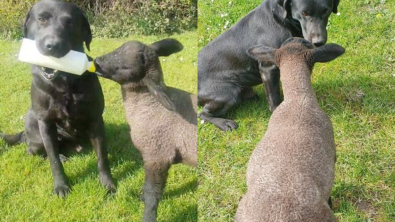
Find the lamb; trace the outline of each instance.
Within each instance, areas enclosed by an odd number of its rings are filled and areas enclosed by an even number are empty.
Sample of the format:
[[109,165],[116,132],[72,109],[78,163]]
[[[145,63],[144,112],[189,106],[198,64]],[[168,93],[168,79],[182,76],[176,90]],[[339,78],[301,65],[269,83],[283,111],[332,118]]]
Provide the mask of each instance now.
[[309,41],[299,38],[290,38],[284,42],[278,50],[263,46],[255,46],[248,50],[249,55],[259,62],[261,70],[271,64],[276,64],[280,70],[280,78],[283,86],[284,100],[271,116],[266,133],[261,141],[253,152],[248,164],[247,173],[247,192],[242,198],[238,206],[235,218],[236,222],[269,222],[278,221],[323,222],[336,221],[328,203],[332,186],[334,182],[334,169],[336,157],[332,124],[329,118],[320,108],[313,90],[310,78],[314,62],[328,62],[343,54],[346,50],[337,44],[328,44],[315,49]]
[[144,162],[145,178],[142,197],[145,207],[142,221],[146,222],[156,221],[158,204],[165,185],[170,165],[181,162],[196,167],[197,163],[197,96],[175,88],[167,87],[164,82],[162,71],[158,56],[167,56],[182,50],[183,46],[175,39],[164,39],[148,46],[136,41],[129,41],[114,51],[100,57],[95,60],[98,75],[113,80],[121,85],[124,105],[126,112],[126,117],[131,129],[131,138],[135,146],[141,154]]

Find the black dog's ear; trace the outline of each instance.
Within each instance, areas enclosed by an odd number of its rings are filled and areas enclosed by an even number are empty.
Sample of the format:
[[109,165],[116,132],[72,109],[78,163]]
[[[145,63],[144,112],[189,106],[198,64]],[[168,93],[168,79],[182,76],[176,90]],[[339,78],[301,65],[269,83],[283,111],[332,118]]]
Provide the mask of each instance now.
[[283,9],[284,10],[283,13],[283,19],[287,18],[288,16],[292,16],[291,7],[292,0],[279,0],[278,3]]
[[30,9],[25,18],[25,20],[23,26],[23,34],[24,38],[26,38],[28,33],[28,29],[27,24],[28,23],[30,19],[31,9]]
[[160,56],[168,56],[172,54],[180,51],[183,49],[183,45],[178,41],[174,39],[168,38],[156,42],[150,45],[149,47],[155,50],[159,57]]
[[268,62],[276,64],[275,63],[275,53],[276,49],[274,48],[269,47],[265,46],[253,46],[253,47],[247,50],[247,54],[252,58],[258,61],[259,62]]
[[86,47],[90,52],[90,44],[92,40],[92,35],[90,26],[88,20],[85,15],[82,15],[82,30],[83,36],[85,43]]
[[143,83],[148,87],[149,91],[154,98],[159,102],[167,109],[171,111],[175,111],[176,109],[175,105],[174,104],[166,93],[165,90],[165,86],[160,85],[156,83],[151,79],[146,77],[146,78],[143,79]]
[[333,5],[333,13],[337,13],[338,11],[338,7],[340,0],[334,0]]
[[327,44],[317,48],[313,49],[311,49],[313,54],[313,62],[327,62],[331,61],[335,59],[341,55],[344,54],[345,50],[342,46],[336,44],[330,43],[332,44]]

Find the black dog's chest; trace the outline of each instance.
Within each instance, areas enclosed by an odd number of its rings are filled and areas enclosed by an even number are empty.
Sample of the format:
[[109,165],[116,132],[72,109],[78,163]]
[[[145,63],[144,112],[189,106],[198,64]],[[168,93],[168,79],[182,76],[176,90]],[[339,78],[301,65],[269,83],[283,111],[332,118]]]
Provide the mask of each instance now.
[[91,76],[78,76],[61,74],[53,81],[49,82],[38,79],[32,87],[32,107],[39,119],[45,119],[53,121],[59,126],[65,129],[85,128],[89,125],[87,123],[102,114],[104,104],[101,89],[97,77]]

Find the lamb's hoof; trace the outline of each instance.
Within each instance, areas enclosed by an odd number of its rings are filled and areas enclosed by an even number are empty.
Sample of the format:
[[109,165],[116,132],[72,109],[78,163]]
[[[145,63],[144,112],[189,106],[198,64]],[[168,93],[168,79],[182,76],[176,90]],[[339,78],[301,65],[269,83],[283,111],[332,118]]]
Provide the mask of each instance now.
[[234,130],[238,128],[238,126],[234,121],[226,119],[222,119],[224,120],[219,121],[216,123],[213,124],[215,125],[220,129],[224,131],[230,131]]

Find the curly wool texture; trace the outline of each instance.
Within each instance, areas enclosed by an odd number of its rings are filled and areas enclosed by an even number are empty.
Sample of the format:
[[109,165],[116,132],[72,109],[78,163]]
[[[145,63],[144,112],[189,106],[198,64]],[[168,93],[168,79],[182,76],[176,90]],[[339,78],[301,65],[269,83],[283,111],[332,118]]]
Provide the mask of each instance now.
[[170,98],[173,102],[176,108],[176,112],[167,110],[163,105],[156,101],[154,97],[149,93],[148,89],[143,89],[138,91],[132,90],[126,86],[122,86],[124,105],[126,113],[126,117],[131,128],[131,137],[135,146],[141,153],[145,164],[152,162],[165,162],[169,164],[182,162],[192,166],[197,166],[197,96],[178,89],[168,87],[167,92]]
[[330,120],[319,106],[314,92],[312,88],[310,77],[312,68],[310,54],[306,52],[306,48],[299,44],[291,44],[277,50],[275,56],[281,73],[280,77],[283,86],[284,100],[281,104],[273,113],[269,121],[268,128],[263,138],[251,155],[248,165],[247,174],[247,193],[242,197],[237,210],[235,221],[240,222],[272,222],[277,221],[330,222],[336,220],[327,202],[329,198],[334,179],[335,151],[333,128]]

